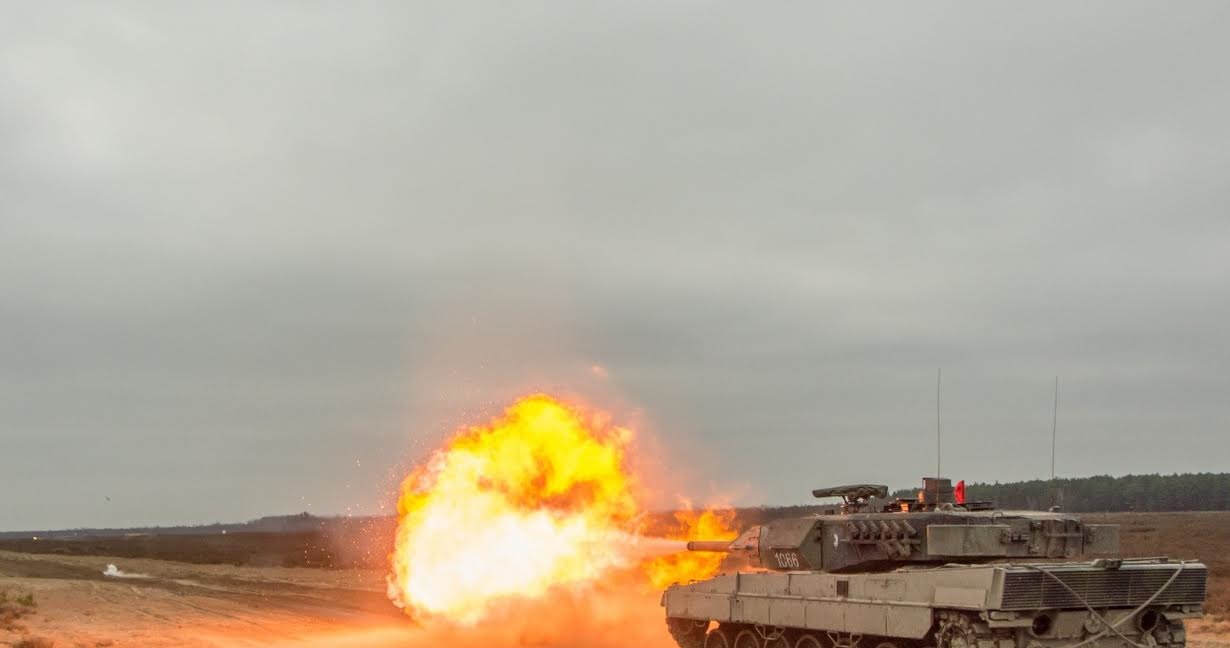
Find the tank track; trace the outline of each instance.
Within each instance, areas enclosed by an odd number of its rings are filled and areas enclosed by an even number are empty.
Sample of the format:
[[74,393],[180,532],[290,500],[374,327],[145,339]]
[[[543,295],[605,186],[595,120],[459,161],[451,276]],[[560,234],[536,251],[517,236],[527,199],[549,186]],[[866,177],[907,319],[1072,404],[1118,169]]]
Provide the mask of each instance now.
[[704,648],[709,622],[701,622],[689,619],[667,618],[666,625],[671,636],[680,648]]
[[[981,645],[996,644],[1008,640],[1023,648],[1045,648],[1056,644],[1067,645],[1100,635],[1100,644],[1122,645],[1122,641],[1091,620],[1087,624],[1087,636],[1083,638],[1053,639],[1032,639],[1023,628],[1016,634],[1007,630],[992,630],[973,616],[965,613],[953,611],[941,611],[937,614],[939,622],[934,638],[934,647],[939,648],[976,648]],[[1152,648],[1185,648],[1186,636],[1183,620],[1162,620],[1155,628],[1140,635],[1140,645]],[[1137,631],[1127,629],[1133,636]]]
[[[1015,637],[1011,631],[992,631],[976,618],[956,611],[941,611],[934,634],[923,641],[913,641],[897,637],[848,637],[817,631],[787,630],[767,642],[762,639],[756,644],[770,648],[973,648],[990,643],[1011,642],[1022,648],[1043,648],[1055,641],[1045,642],[1032,641],[1027,636]],[[679,648],[706,648],[706,638],[713,636],[707,645],[725,648],[736,647],[738,633],[754,627],[737,623],[724,623],[720,626],[687,618],[667,618],[667,629]],[[1161,648],[1184,648],[1187,639],[1182,620],[1165,621],[1153,632],[1146,634],[1146,646]]]
[[[912,640],[894,637],[853,636],[795,629],[786,629],[771,637],[758,632],[761,638],[756,644],[770,648],[976,648],[981,645],[1009,641],[1022,648],[1045,648],[1048,644],[1053,645],[1057,640],[1037,641],[1009,630],[992,630],[973,616],[962,612],[940,610],[933,634],[924,640]],[[705,648],[707,636],[716,635],[710,645],[722,647],[732,647],[743,642],[735,640],[741,631],[759,627],[750,625],[725,623],[715,626],[708,622],[669,617],[666,621],[669,633],[680,648]],[[1154,631],[1145,634],[1144,645],[1156,648],[1185,648],[1186,634],[1182,620],[1163,621]],[[1074,640],[1064,640],[1060,643],[1070,643]]]

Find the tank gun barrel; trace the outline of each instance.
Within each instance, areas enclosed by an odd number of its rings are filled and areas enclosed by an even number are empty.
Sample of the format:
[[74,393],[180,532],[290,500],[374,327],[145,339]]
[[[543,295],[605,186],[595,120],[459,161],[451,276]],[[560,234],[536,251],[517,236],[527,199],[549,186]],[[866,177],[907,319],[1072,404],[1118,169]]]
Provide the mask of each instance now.
[[728,553],[732,551],[731,546],[731,541],[696,540],[687,542],[686,546],[688,551],[699,552],[713,552]]

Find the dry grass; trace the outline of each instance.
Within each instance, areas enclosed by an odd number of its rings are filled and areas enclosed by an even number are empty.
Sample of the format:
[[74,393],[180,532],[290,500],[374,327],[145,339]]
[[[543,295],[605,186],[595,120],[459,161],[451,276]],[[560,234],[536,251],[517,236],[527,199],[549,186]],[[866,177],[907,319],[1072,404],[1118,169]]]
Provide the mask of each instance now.
[[28,592],[19,594],[13,593],[7,590],[0,590],[0,630],[19,632],[26,630],[24,625],[19,622],[21,618],[33,612],[37,605],[32,593]]

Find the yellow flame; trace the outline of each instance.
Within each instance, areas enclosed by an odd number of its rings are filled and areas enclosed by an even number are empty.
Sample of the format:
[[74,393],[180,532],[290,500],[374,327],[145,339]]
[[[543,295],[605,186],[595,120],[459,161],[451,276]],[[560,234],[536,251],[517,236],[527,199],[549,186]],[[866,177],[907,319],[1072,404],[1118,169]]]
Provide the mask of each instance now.
[[[611,424],[610,416],[561,402],[542,393],[520,399],[487,424],[463,429],[404,481],[398,504],[399,521],[389,580],[389,597],[414,617],[442,617],[460,624],[472,625],[487,616],[498,602],[514,597],[541,597],[553,588],[588,583],[614,568],[636,566],[638,541],[629,533],[642,509],[638,481],[626,465],[634,434],[630,429]],[[646,561],[646,572],[655,584],[668,577],[682,580],[707,577],[715,570],[721,556],[697,556],[672,562]],[[715,538],[715,517],[701,513],[692,529],[681,516],[676,534],[691,532]]]
[[[665,555],[644,562],[644,570],[652,587],[663,588],[674,583],[683,583],[708,577],[718,571],[726,555],[720,553],[698,552],[685,552]],[[674,539],[733,540],[737,534],[734,527],[735,513],[732,509],[708,509],[697,511],[693,509],[691,503],[685,501],[682,508],[674,514],[675,526],[667,531],[666,537]]]
[[483,617],[490,602],[509,596],[537,596],[554,586],[589,580],[623,559],[603,546],[638,511],[631,477],[624,471],[625,451],[633,436],[629,429],[611,426],[604,416],[593,416],[541,394],[519,400],[488,425],[465,429],[404,482],[398,506],[399,519],[389,594],[410,612],[443,615],[462,623],[473,623]]

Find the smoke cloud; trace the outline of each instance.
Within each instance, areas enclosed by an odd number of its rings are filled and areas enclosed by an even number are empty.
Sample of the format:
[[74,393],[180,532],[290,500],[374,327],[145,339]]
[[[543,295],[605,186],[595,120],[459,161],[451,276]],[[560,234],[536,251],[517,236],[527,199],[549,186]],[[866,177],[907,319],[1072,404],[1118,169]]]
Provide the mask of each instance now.
[[144,579],[153,578],[150,576],[145,574],[133,573],[127,573],[117,568],[116,564],[108,564],[107,568],[102,572],[104,576],[116,578],[135,579]]

